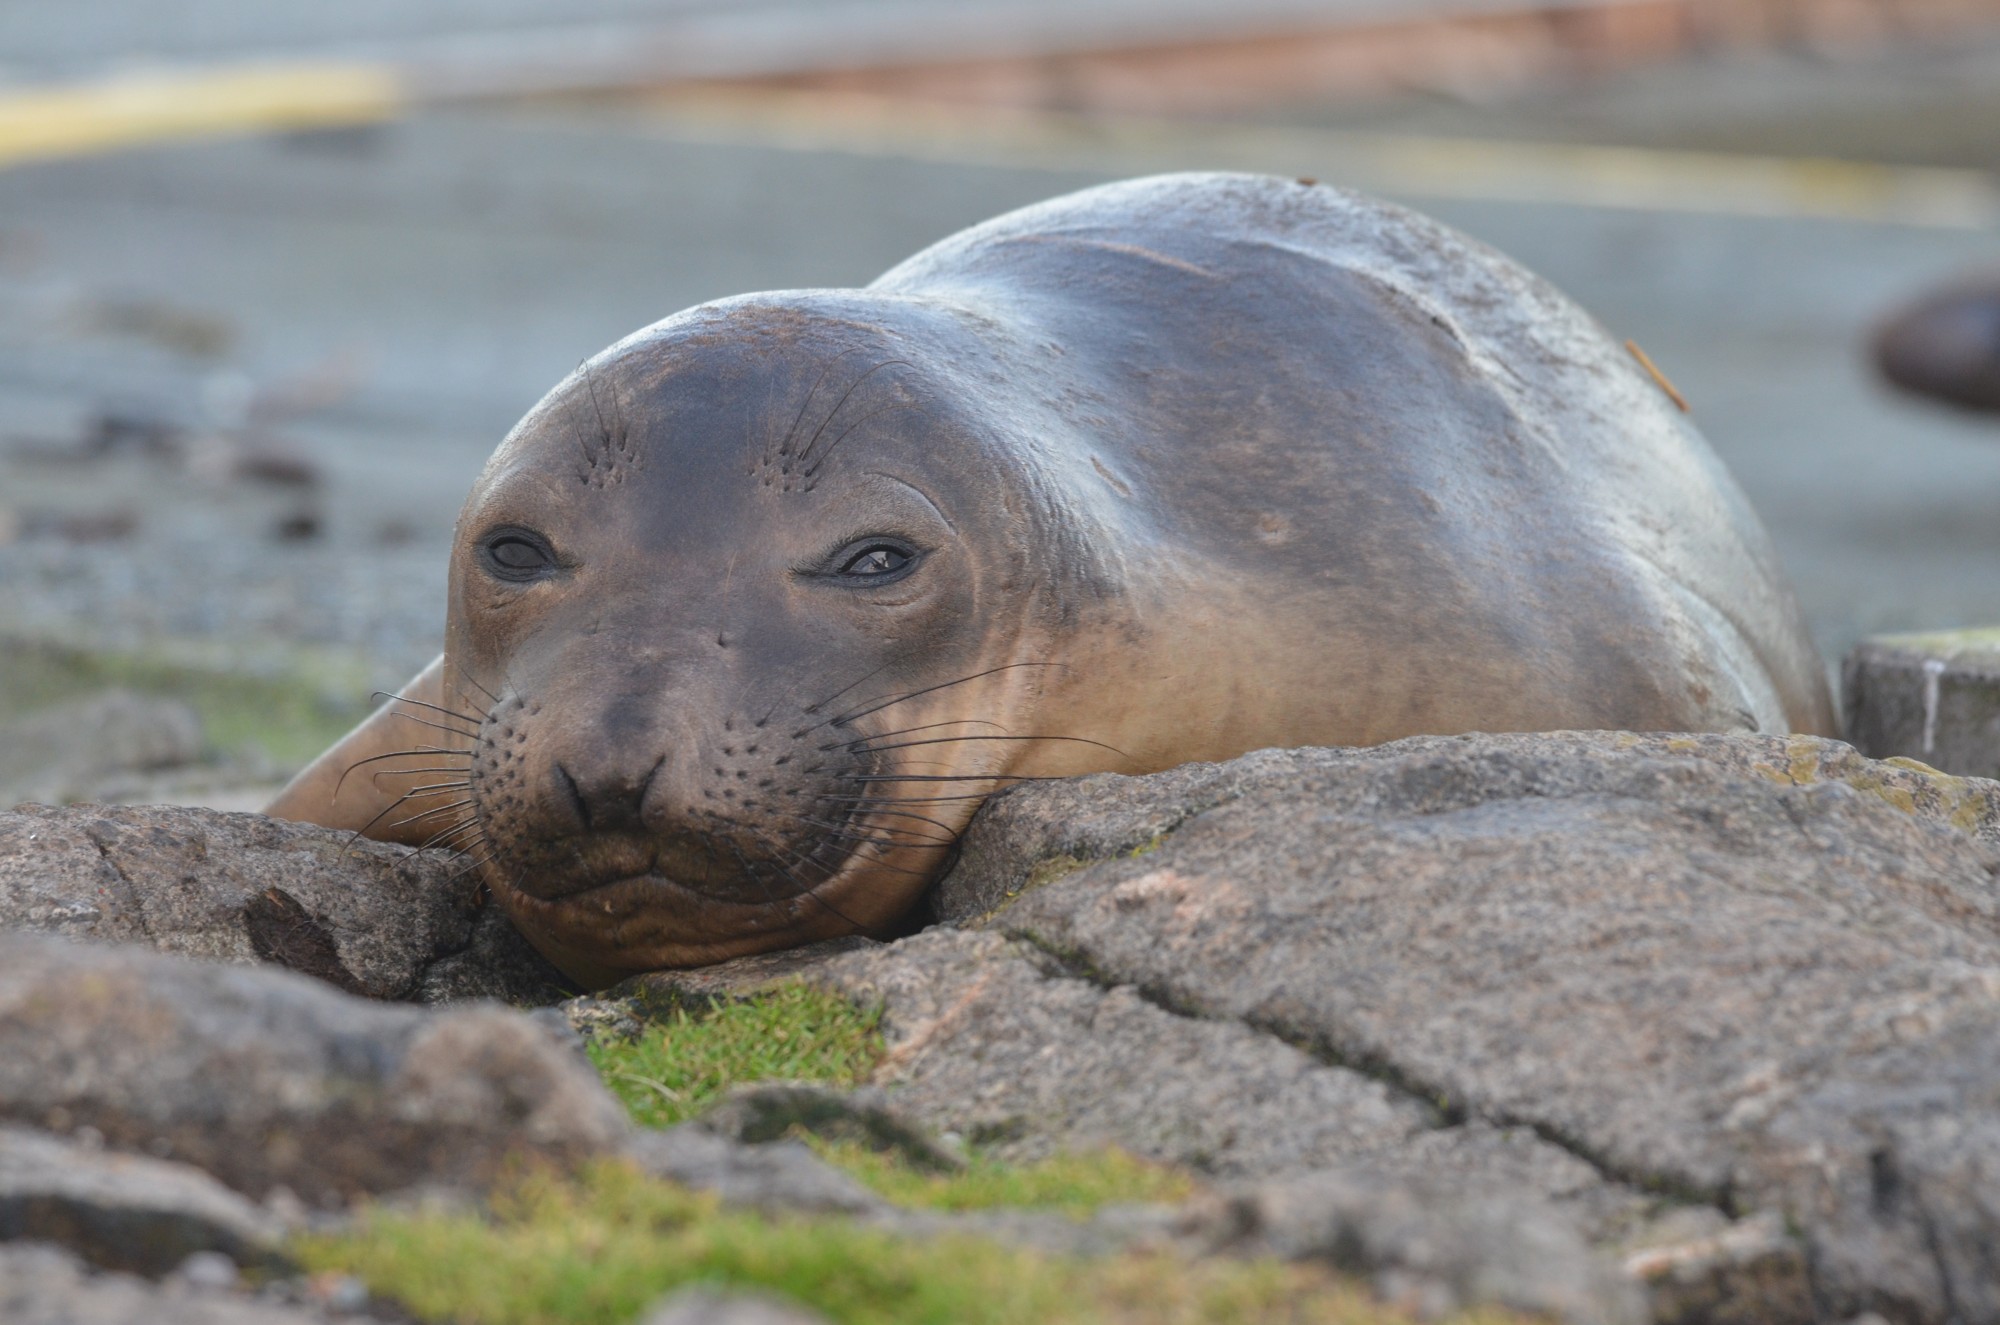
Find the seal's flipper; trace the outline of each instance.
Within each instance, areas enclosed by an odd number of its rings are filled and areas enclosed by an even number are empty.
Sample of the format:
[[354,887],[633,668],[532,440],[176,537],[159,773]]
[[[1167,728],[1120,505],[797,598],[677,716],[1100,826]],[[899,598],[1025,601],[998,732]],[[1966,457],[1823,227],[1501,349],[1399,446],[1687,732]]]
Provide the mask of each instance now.
[[375,839],[420,846],[437,840],[439,845],[462,845],[443,836],[472,820],[467,789],[477,714],[462,714],[463,705],[454,708],[443,684],[444,658],[439,658],[290,782],[264,812],[273,817],[356,831]]

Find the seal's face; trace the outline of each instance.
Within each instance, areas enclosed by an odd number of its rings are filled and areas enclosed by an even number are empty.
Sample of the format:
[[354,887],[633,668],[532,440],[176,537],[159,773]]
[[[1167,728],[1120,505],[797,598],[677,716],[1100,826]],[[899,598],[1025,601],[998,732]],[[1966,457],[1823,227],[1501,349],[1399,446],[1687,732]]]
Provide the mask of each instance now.
[[977,438],[880,331],[841,323],[794,326],[755,307],[731,312],[726,338],[696,326],[644,333],[604,353],[544,399],[501,447],[462,512],[453,559],[446,676],[476,728],[469,796],[490,886],[526,934],[563,968],[593,983],[624,972],[698,963],[893,923],[937,872],[980,797],[1004,782],[1034,647],[1022,628],[1035,570]]

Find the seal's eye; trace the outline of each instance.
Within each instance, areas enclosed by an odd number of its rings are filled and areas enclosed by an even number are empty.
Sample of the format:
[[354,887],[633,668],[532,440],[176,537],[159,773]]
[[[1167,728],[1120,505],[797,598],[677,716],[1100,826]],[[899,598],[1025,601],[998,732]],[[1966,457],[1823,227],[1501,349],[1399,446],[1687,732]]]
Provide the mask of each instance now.
[[479,546],[480,558],[489,572],[500,579],[523,582],[539,578],[555,567],[555,558],[546,541],[528,530],[505,529],[490,533]]
[[900,577],[914,565],[917,559],[915,552],[905,544],[877,538],[851,545],[835,556],[834,563],[836,577],[876,585]]

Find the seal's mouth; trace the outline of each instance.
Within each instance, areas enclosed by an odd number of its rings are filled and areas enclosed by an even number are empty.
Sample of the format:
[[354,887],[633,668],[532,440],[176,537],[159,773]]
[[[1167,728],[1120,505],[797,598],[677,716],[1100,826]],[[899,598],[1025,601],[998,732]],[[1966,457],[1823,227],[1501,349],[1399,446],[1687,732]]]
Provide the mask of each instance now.
[[518,863],[516,876],[507,880],[510,889],[544,902],[576,903],[616,894],[678,898],[690,903],[770,904],[784,902],[811,890],[812,886],[846,862],[830,861],[831,869],[817,869],[806,875],[777,861],[761,860],[732,844],[635,834],[594,832],[556,839],[541,845],[533,860]]

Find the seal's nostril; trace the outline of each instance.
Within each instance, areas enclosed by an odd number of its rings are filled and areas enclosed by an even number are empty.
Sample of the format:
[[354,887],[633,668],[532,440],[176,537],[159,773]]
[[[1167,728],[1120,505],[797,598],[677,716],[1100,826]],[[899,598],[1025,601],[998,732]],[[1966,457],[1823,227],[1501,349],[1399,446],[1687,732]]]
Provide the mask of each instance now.
[[574,779],[558,761],[555,765],[556,775],[585,829],[590,829],[592,825],[591,814],[587,803]]

